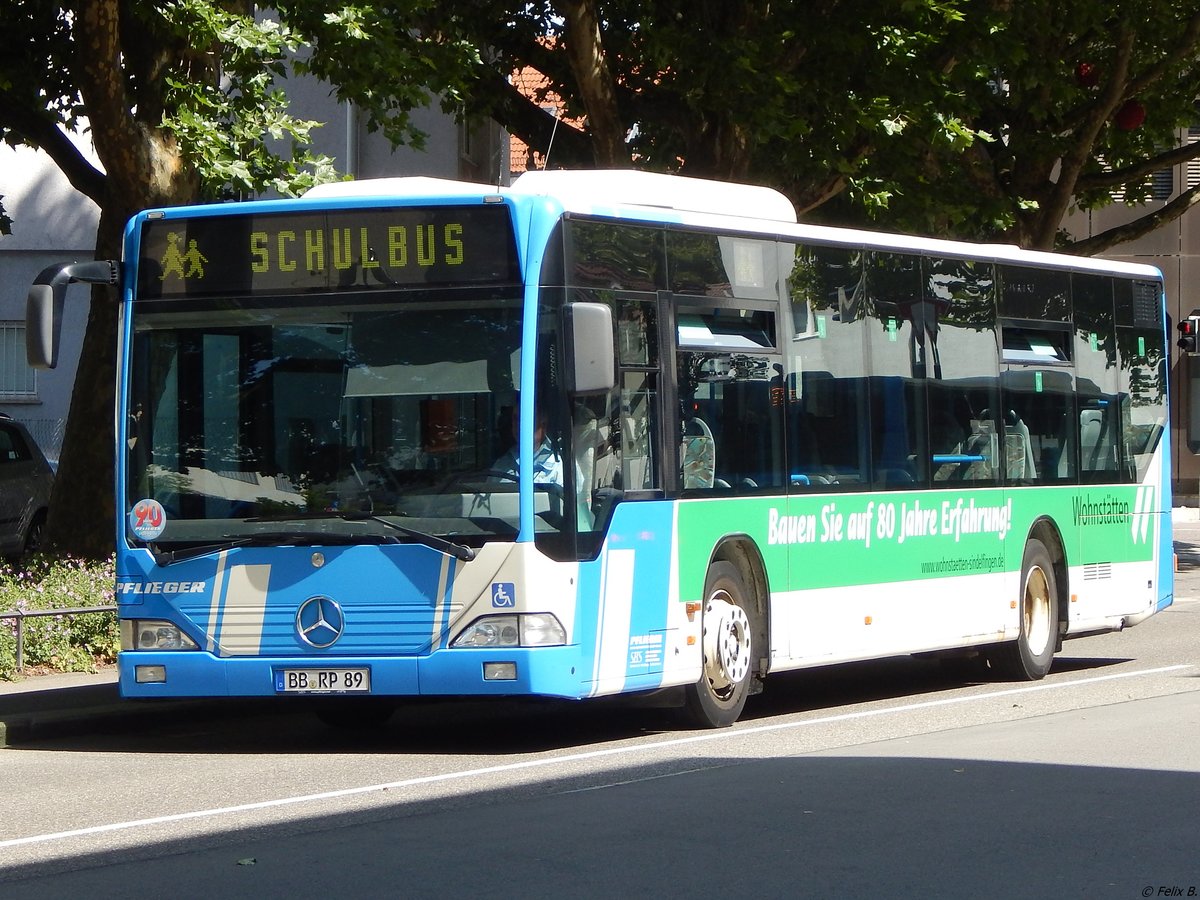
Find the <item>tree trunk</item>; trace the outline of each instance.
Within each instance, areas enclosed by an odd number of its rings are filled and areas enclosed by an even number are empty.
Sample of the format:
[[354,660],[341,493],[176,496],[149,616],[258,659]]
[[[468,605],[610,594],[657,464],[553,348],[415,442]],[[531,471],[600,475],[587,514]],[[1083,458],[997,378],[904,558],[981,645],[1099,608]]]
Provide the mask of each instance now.
[[569,0],[560,4],[567,24],[565,43],[571,67],[587,112],[587,129],[591,136],[596,167],[602,168],[628,166],[631,161],[625,143],[626,127],[621,120],[617,105],[615,83],[605,55],[597,10],[592,0]]
[[[96,286],[91,289],[91,302],[76,374],[58,470],[47,522],[46,542],[51,552],[87,559],[106,559],[114,550],[114,444],[117,308],[116,288]],[[119,259],[125,215],[104,210],[98,230],[96,259]]]
[[[116,0],[95,0],[81,5],[75,25],[80,50],[74,59],[75,77],[88,109],[93,144],[104,168],[103,185],[90,184],[89,195],[102,207],[96,246],[96,259],[120,259],[125,222],[137,209],[194,202],[200,188],[197,169],[185,160],[174,137],[161,128],[161,110],[146,93],[138,104],[128,96],[121,41],[122,4]],[[105,558],[113,552],[118,518],[126,503],[114,497],[117,321],[118,296],[116,287],[94,287],[87,321],[47,524],[46,542],[51,551],[89,559]],[[149,117],[148,123],[138,119],[138,112]]]

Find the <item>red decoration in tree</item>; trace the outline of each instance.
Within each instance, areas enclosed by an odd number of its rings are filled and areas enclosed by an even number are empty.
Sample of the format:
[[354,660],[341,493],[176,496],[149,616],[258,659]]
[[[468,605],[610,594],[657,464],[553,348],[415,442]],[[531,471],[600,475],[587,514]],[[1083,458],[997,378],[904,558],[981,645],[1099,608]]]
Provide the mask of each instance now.
[[1077,83],[1082,87],[1091,89],[1099,83],[1099,71],[1097,67],[1088,62],[1081,62],[1076,67],[1075,72]]
[[1134,99],[1129,99],[1118,110],[1114,119],[1116,126],[1123,131],[1137,130],[1146,120],[1146,108],[1138,101]]

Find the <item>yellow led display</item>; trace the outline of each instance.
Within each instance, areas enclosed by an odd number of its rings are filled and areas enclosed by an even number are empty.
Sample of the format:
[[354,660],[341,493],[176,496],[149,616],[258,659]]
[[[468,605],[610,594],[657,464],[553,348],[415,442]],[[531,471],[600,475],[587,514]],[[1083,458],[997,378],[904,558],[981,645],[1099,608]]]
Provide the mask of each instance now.
[[374,208],[248,214],[177,216],[149,219],[143,223],[139,256],[139,299],[178,298],[197,296],[331,292],[519,282],[511,218],[505,206],[472,207]]

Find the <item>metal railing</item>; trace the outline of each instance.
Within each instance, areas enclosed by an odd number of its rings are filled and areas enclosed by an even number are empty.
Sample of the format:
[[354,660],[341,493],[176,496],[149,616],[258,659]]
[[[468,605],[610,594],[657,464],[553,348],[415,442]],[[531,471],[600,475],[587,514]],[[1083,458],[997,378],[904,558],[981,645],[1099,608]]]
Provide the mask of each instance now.
[[114,605],[102,606],[36,610],[13,610],[0,612],[0,620],[11,619],[16,619],[16,648],[15,653],[16,671],[21,674],[24,669],[24,619],[50,616],[77,615],[110,612],[116,612],[118,608]]

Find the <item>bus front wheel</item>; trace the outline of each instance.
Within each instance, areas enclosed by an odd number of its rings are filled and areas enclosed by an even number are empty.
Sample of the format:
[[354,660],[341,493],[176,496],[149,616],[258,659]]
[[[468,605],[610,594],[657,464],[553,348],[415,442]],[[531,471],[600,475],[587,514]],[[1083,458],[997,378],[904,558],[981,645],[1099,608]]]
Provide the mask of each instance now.
[[1019,599],[1020,631],[1018,639],[995,648],[991,655],[992,664],[1001,675],[1016,680],[1039,680],[1049,673],[1057,643],[1058,611],[1058,596],[1055,572],[1049,552],[1040,540],[1030,539],[1026,546],[1022,563],[1021,591]]
[[687,718],[692,724],[702,727],[727,727],[737,721],[745,705],[752,677],[753,643],[753,626],[747,613],[749,596],[737,567],[723,560],[711,566],[706,577],[702,626],[703,672],[698,682],[687,689],[685,709]]

